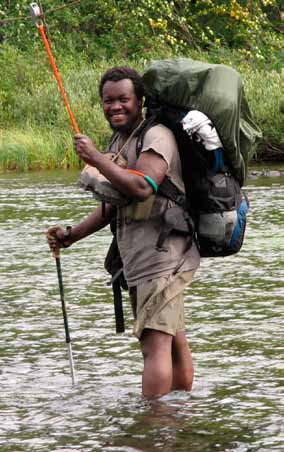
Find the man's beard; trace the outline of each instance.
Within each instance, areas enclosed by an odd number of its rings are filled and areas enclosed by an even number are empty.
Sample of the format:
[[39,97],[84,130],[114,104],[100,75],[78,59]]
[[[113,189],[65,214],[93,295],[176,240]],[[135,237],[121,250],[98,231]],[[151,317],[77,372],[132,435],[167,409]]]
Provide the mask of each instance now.
[[127,124],[117,126],[110,124],[111,129],[115,132],[127,133],[132,132],[135,126],[135,124],[131,123],[125,123]]
[[114,132],[118,132],[124,134],[130,134],[140,123],[142,119],[142,116],[136,119],[136,121],[131,121],[126,123],[122,125],[118,125],[118,126],[113,125],[109,122],[110,127]]

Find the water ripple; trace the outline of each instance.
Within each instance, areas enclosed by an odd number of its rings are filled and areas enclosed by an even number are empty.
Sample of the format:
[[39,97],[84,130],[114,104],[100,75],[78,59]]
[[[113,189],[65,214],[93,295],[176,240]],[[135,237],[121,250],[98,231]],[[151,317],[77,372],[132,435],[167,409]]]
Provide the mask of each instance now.
[[88,214],[96,206],[93,198],[76,187],[77,173],[48,173],[0,177],[0,280],[1,294],[0,313],[2,321],[0,327],[0,452],[32,451],[45,452],[93,452],[97,451],[148,452],[155,450],[189,452],[279,452],[284,449],[283,424],[283,377],[284,373],[283,320],[283,290],[284,232],[282,227],[284,216],[283,181],[253,181],[246,188],[251,204],[245,243],[240,254],[224,259],[204,259],[191,288],[186,291],[185,316],[196,368],[195,385],[192,393],[174,392],[152,403],[141,398],[141,376],[142,364],[139,347],[132,333],[132,317],[129,303],[125,295],[125,317],[127,329],[123,335],[115,335],[112,295],[107,284],[109,278],[103,269],[104,257],[111,237],[107,229],[63,252],[61,259],[74,358],[78,384],[72,388],[55,265],[48,251],[43,230],[56,223],[73,224]]

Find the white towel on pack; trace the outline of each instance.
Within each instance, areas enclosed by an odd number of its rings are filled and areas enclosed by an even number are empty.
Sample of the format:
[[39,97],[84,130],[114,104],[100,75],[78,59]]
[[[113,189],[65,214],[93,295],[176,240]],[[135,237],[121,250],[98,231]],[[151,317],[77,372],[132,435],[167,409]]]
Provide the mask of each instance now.
[[196,133],[198,140],[202,142],[203,146],[208,150],[212,150],[223,147],[221,141],[215,128],[211,120],[203,113],[197,110],[193,110],[188,112],[181,122],[184,130],[190,135]]

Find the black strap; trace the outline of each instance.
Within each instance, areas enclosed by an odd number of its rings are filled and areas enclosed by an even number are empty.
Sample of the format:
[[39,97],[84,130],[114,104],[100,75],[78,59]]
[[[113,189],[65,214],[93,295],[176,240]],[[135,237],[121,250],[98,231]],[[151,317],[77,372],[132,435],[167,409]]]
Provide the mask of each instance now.
[[116,329],[116,333],[124,332],[124,319],[121,289],[122,286],[125,290],[127,287],[123,274],[123,269],[122,262],[120,256],[115,234],[116,222],[114,218],[112,218],[111,225],[111,230],[114,235],[105,260],[105,266],[106,270],[110,273],[112,277],[109,283],[107,284],[112,286],[114,302],[114,306]]
[[135,136],[137,136],[136,153],[137,159],[138,159],[142,150],[145,135],[150,128],[157,124],[158,124],[156,116],[151,116],[143,122],[140,128],[136,131]]
[[175,233],[187,237],[187,241],[186,252],[191,246],[193,237],[195,228],[194,229],[194,224],[189,214],[180,206],[175,206],[167,209],[164,213],[162,218],[164,223],[161,228],[159,236],[156,245],[156,251],[167,251],[163,244],[170,234]]
[[114,305],[115,317],[116,329],[116,333],[121,333],[125,331],[124,319],[123,308],[120,281],[118,277],[112,284],[113,293],[114,297]]
[[159,194],[171,200],[180,206],[186,209],[187,209],[187,203],[185,194],[172,182],[168,176],[165,176],[165,177],[161,184],[159,185],[158,190],[158,194]]

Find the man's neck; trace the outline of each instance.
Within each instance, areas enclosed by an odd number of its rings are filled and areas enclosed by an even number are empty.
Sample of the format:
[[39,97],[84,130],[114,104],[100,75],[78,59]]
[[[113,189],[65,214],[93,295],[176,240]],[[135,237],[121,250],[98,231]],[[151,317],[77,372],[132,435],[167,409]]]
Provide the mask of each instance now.
[[127,130],[123,131],[119,131],[120,136],[122,141],[125,142],[130,136],[133,132],[140,124],[143,119],[141,115],[134,124]]

